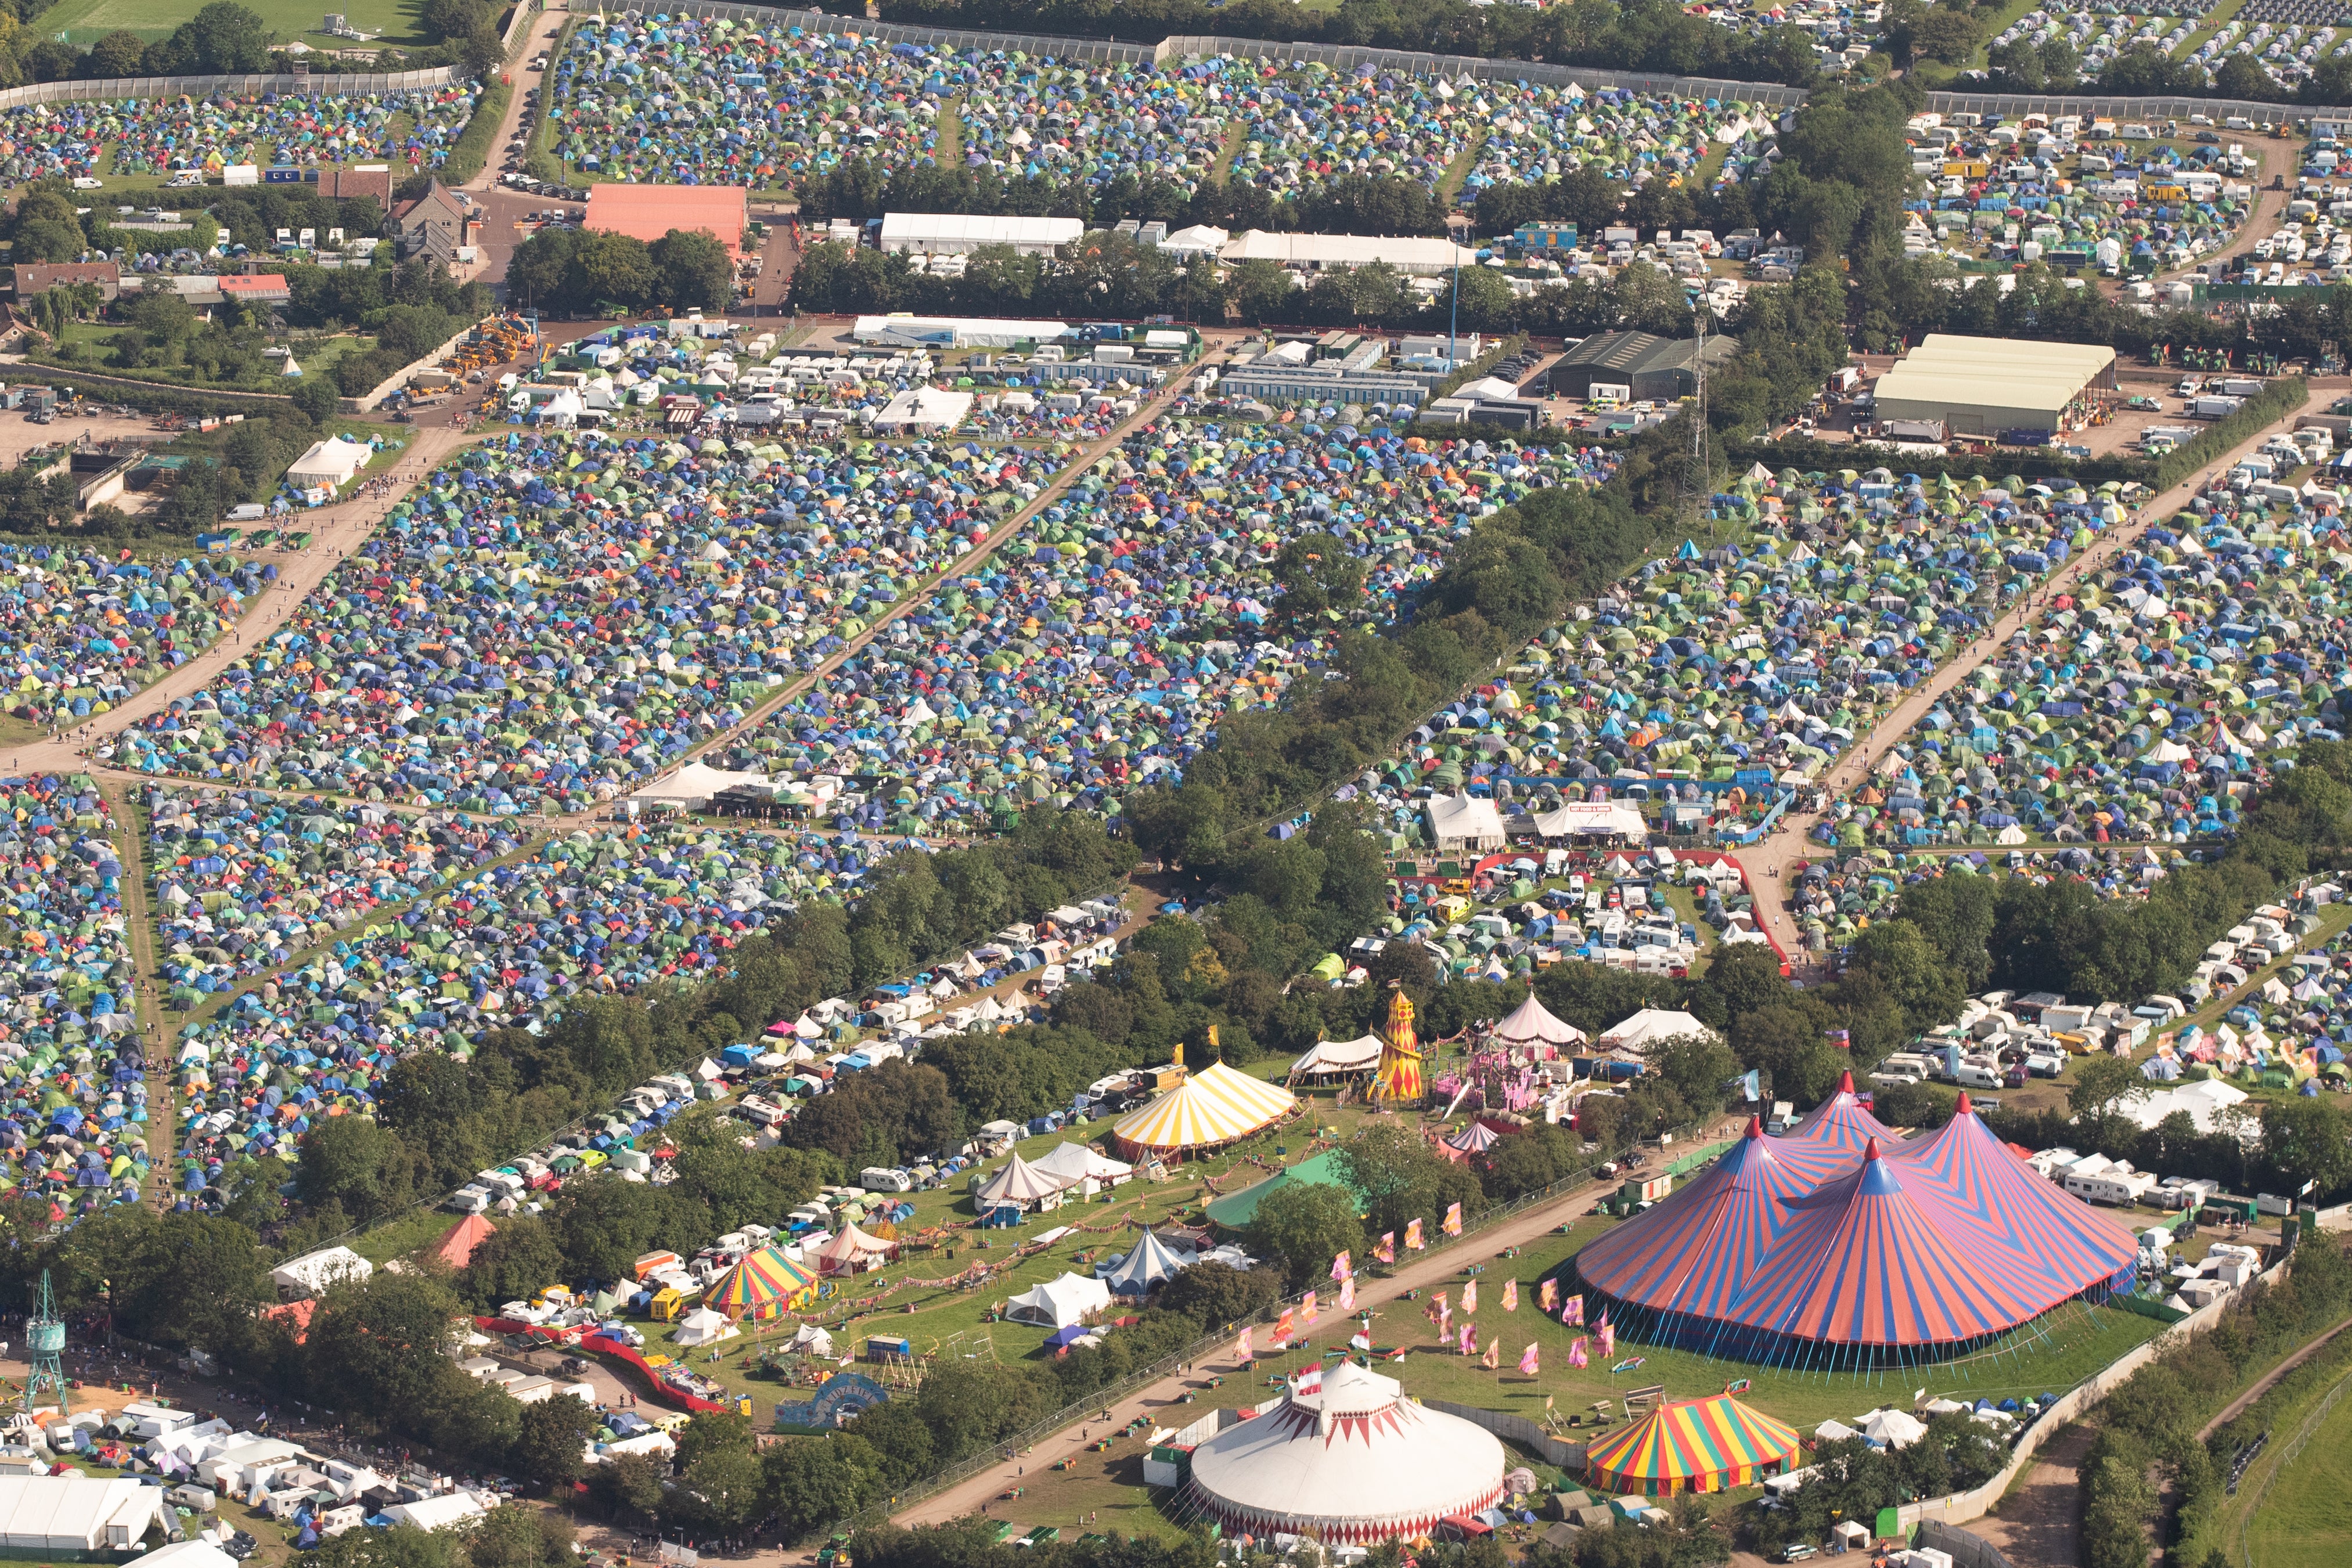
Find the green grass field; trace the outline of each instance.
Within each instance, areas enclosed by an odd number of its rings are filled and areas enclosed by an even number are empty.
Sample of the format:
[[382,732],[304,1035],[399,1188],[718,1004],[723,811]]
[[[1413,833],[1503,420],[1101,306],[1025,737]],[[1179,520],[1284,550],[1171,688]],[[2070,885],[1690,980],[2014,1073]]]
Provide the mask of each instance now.
[[[335,6],[287,0],[245,0],[273,30],[279,44],[300,40],[320,47],[356,47],[352,40],[335,38],[322,31],[324,17],[335,9],[375,42],[394,47],[420,47],[436,41],[419,20],[420,0],[372,0]],[[40,34],[83,47],[115,30],[128,30],[149,41],[166,37],[178,25],[192,20],[206,0],[63,0],[40,16],[36,26]]]
[[[2330,1568],[2352,1559],[2352,1397],[2339,1398],[2291,1467],[2278,1474],[2253,1516],[2247,1533],[2248,1560],[2258,1568]],[[2284,1441],[2294,1427],[2274,1431],[2273,1441]]]

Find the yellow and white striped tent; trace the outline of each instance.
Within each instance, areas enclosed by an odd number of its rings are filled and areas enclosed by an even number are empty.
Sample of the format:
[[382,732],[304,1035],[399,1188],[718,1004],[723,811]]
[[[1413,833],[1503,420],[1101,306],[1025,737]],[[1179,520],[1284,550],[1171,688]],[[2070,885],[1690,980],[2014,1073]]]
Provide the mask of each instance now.
[[1213,1149],[1242,1139],[1280,1120],[1299,1103],[1295,1095],[1286,1089],[1246,1075],[1218,1062],[1118,1121],[1113,1135],[1130,1157],[1147,1154],[1171,1155]]

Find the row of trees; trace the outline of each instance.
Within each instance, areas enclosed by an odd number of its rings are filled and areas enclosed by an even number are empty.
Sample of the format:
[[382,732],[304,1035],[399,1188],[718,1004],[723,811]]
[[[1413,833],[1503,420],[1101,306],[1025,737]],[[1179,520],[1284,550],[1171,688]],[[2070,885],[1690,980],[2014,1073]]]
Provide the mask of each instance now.
[[948,26],[1155,42],[1174,35],[1213,35],[1283,42],[1322,43],[1811,86],[1821,77],[1812,34],[1787,26],[1734,32],[1661,0],[1577,0],[1538,10],[1471,5],[1465,0],[1345,0],[1330,9],[1297,8],[1278,0],[1135,0],[1112,7],[1080,0],[887,0],[881,10],[887,20]]
[[541,228],[518,246],[506,273],[510,293],[518,302],[575,317],[667,307],[674,310],[726,308],[731,294],[732,267],[724,245],[708,230],[671,230],[651,244],[628,235],[561,227]]

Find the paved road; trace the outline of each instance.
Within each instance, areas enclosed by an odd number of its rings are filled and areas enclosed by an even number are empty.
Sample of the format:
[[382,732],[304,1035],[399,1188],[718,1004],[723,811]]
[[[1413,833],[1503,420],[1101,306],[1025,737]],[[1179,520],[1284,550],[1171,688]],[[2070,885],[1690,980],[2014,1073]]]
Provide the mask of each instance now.
[[[1866,770],[1884,767],[1893,749],[1928,710],[2022,630],[2051,599],[2090,572],[2107,564],[2152,524],[2170,517],[2188,505],[2212,473],[2225,470],[2237,456],[2255,448],[2277,430],[2292,427],[2293,415],[2255,434],[2198,476],[2180,483],[2139,508],[2135,521],[2101,535],[2097,542],[2057,570],[1996,622],[1992,629],[1934,674],[1917,685],[1836,764],[1823,782],[1835,793],[1857,784]],[[1758,844],[1733,852],[1747,872],[1762,920],[1792,959],[1801,952],[1799,930],[1780,890],[1790,863],[1821,858],[1826,848],[1807,836],[1824,813],[1785,816],[1773,832]]]

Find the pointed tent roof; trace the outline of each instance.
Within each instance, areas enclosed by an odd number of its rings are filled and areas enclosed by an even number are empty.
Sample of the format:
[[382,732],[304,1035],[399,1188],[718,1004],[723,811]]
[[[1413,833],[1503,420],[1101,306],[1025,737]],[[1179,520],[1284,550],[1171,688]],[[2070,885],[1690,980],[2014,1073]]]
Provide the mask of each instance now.
[[888,1257],[897,1250],[897,1244],[873,1236],[864,1231],[854,1223],[845,1221],[839,1231],[818,1249],[817,1256],[823,1273],[855,1271],[871,1260]]
[[1745,1135],[1734,1147],[1654,1206],[1591,1240],[1576,1257],[1578,1274],[1586,1283],[1621,1300],[1658,1310],[1709,1318],[1727,1318],[1747,1280],[1787,1223],[1786,1207],[1831,1175],[1840,1162],[1825,1152],[1767,1137],[1753,1116]]
[[1896,1163],[1916,1191],[1924,1186],[1950,1211],[1993,1238],[2048,1279],[2049,1306],[2137,1267],[2137,1238],[2106,1214],[2072,1197],[2039,1176],[1989,1132],[1963,1091],[1952,1120],[1931,1134],[1888,1150],[1885,1157]]
[[1148,1229],[1120,1261],[1102,1271],[1099,1276],[1115,1295],[1140,1295],[1188,1267],[1191,1260],[1172,1251]]
[[1298,1101],[1289,1091],[1242,1073],[1219,1061],[1115,1123],[1114,1134],[1121,1145],[1134,1153],[1172,1153],[1191,1149],[1209,1149],[1234,1142],[1272,1124],[1295,1108]]
[[1875,1139],[1892,1146],[1901,1140],[1860,1103],[1851,1070],[1843,1073],[1835,1092],[1807,1114],[1783,1136],[1783,1142],[1797,1143],[1809,1142],[1857,1152]]
[[704,1296],[706,1304],[730,1317],[765,1315],[776,1304],[814,1290],[816,1276],[781,1249],[771,1245],[750,1253],[716,1280]]
[[1108,1157],[1088,1147],[1066,1141],[1034,1163],[1033,1168],[1048,1176],[1073,1183],[1089,1177],[1098,1180],[1109,1180],[1132,1175],[1132,1166]]
[[1459,1133],[1444,1140],[1446,1146],[1466,1154],[1481,1153],[1501,1140],[1501,1135],[1481,1122],[1474,1120]]
[[1880,1345],[1953,1343],[1996,1333],[2034,1314],[2020,1302],[2029,1281],[2025,1266],[1987,1247],[1968,1248],[1943,1228],[1931,1206],[1916,1201],[1874,1138],[1865,1145],[1862,1165],[1792,1204],[1794,1218],[1747,1281],[1732,1317],[1749,1327],[1803,1339]]
[[1799,1454],[1801,1439],[1796,1429],[1727,1396],[1664,1404],[1633,1425],[1595,1441],[1588,1449],[1586,1478],[1591,1485],[1612,1491],[1655,1496],[1684,1490],[1723,1491],[1786,1469]]
[[1558,1047],[1584,1042],[1588,1037],[1582,1032],[1557,1019],[1532,992],[1517,1009],[1495,1025],[1492,1038],[1508,1045],[1550,1044]]
[[495,1232],[496,1227],[481,1214],[464,1217],[446,1233],[433,1249],[433,1255],[455,1270],[466,1268],[478,1244]]
[[984,1180],[975,1194],[978,1202],[1026,1204],[1038,1201],[1071,1185],[1066,1179],[1042,1172],[1015,1152],[1006,1165]]

